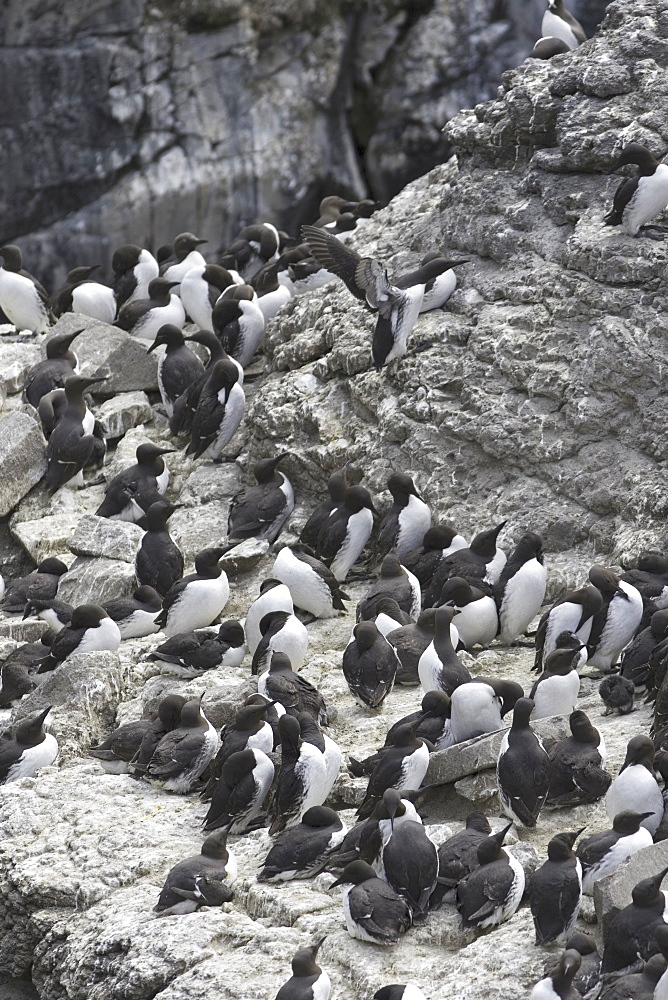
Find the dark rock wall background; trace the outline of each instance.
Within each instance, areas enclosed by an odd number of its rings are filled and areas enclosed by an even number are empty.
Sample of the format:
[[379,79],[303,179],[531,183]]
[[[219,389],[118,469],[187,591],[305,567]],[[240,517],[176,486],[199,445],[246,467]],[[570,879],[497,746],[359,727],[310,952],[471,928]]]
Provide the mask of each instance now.
[[[314,217],[320,197],[335,190],[354,198],[368,194],[383,201],[448,156],[452,149],[442,127],[457,111],[494,95],[503,70],[521,63],[539,33],[544,0],[364,0],[354,3],[337,0],[98,0],[5,0],[0,17],[0,242],[19,241],[34,272],[50,285],[58,285],[68,268],[83,262],[108,264],[114,246],[131,240],[155,248],[186,228],[210,239],[210,257],[243,225],[262,218],[291,229]],[[591,33],[602,14],[602,0],[584,0],[575,8]]]

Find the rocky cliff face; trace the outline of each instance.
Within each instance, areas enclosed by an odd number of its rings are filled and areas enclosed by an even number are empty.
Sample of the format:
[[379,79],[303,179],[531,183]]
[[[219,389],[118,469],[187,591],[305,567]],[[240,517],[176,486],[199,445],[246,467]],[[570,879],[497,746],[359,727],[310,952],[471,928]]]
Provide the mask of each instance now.
[[[543,3],[448,0],[363,2],[196,0],[106,0],[93,6],[81,0],[66,3],[9,1],[0,14],[0,76],[4,98],[0,114],[0,243],[18,240],[31,259],[33,271],[49,284],[60,284],[68,268],[89,260],[108,267],[113,247],[128,240],[155,247],[187,229],[209,238],[211,254],[243,225],[262,219],[292,227],[316,217],[319,198],[332,191],[387,200],[406,183],[449,156],[450,141],[440,130],[457,111],[491,95],[503,70],[522,61],[538,33]],[[604,5],[600,0],[584,0],[582,8],[597,20]]]
[[661,156],[667,144],[665,74],[668,58],[668,7],[659,1],[637,5],[630,17],[625,4],[611,4],[602,32],[579,50],[546,63],[531,60],[505,74],[497,99],[455,117],[448,129],[458,157],[409,186],[356,237],[355,248],[389,263],[390,272],[409,271],[424,252],[437,248],[471,262],[458,269],[460,284],[444,312],[427,314],[416,323],[414,341],[430,338],[434,347],[376,373],[371,366],[369,340],[374,321],[340,284],[293,302],[273,328],[269,343],[274,374],[253,403],[252,424],[258,454],[272,440],[296,452],[311,478],[322,465],[332,469],[347,456],[366,468],[374,486],[380,487],[390,467],[418,469],[427,494],[446,516],[468,528],[487,519],[510,517],[517,533],[532,525],[555,551],[588,544],[616,559],[644,542],[663,540],[666,507],[663,379],[667,298],[665,245],[645,238],[632,239],[601,221],[620,178],[606,175],[620,145],[635,138]]

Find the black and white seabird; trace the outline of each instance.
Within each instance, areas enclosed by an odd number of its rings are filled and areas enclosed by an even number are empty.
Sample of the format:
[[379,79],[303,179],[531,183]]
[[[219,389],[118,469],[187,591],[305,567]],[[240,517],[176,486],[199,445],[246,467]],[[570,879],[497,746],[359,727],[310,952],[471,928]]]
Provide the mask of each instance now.
[[212,795],[210,807],[203,822],[205,833],[224,826],[233,834],[240,834],[257,825],[260,811],[274,779],[274,764],[264,751],[256,748],[248,747],[230,755],[223,764],[220,777]]
[[475,645],[488,646],[496,636],[499,629],[499,618],[496,602],[492,596],[484,590],[471,584],[463,578],[454,576],[447,580],[442,587],[438,605],[450,605],[457,611],[453,620],[459,635],[459,641],[468,651]]
[[352,567],[360,556],[372,533],[374,518],[377,514],[369,490],[359,485],[354,485],[346,490],[342,503],[333,510],[321,527],[317,538],[316,549],[317,556],[327,563],[338,581],[343,582]]
[[77,606],[73,611],[70,625],[61,629],[54,638],[49,656],[44,660],[40,668],[40,673],[52,669],[75,653],[102,651],[117,651],[121,641],[121,634],[118,626],[101,606],[90,603]]
[[525,888],[525,874],[521,865],[513,855],[502,846],[506,834],[510,828],[510,824],[501,830],[484,838],[477,847],[478,865],[457,884],[456,891],[456,906],[461,916],[464,927],[477,927],[482,929],[495,926],[509,919],[519,907]]
[[2,261],[0,268],[0,307],[9,321],[19,330],[28,330],[34,333],[46,333],[54,319],[47,293],[38,281],[22,269],[22,253],[16,245],[8,244],[0,249],[0,257]]
[[329,477],[327,487],[329,498],[321,503],[309,517],[301,531],[299,538],[301,543],[313,548],[317,545],[318,537],[321,529],[331,514],[343,501],[348,487],[359,484],[363,476],[362,471],[351,466],[349,462],[344,467],[338,470]]
[[603,990],[600,995],[601,1000],[645,1000],[657,1000],[661,995],[657,992],[660,980],[667,970],[667,959],[661,955],[652,955],[644,964],[639,972],[630,972],[611,981]]
[[280,247],[280,236],[275,227],[269,223],[257,223],[242,228],[235,240],[226,249],[220,260],[220,264],[225,267],[236,269],[245,281],[249,280],[263,267],[278,258]]
[[235,495],[231,502],[228,520],[228,538],[233,541],[253,537],[267,540],[270,544],[275,541],[294,508],[294,491],[288,478],[277,467],[282,460],[288,457],[288,453],[281,453],[275,457],[260,460],[252,467],[256,484],[245,488]]
[[389,984],[376,991],[372,1000],[427,1000],[421,989],[414,983],[406,984]]
[[182,553],[170,535],[167,522],[171,516],[181,505],[172,504],[164,499],[152,504],[146,513],[147,529],[140,543],[135,559],[135,571],[139,584],[154,588],[163,598],[183,576],[184,560]]
[[546,804],[551,807],[568,807],[597,801],[605,794],[613,778],[605,771],[606,755],[605,743],[599,731],[593,726],[585,713],[578,710],[571,713],[569,719],[571,735],[558,740],[549,750],[549,791]]
[[432,895],[431,903],[433,907],[443,901],[454,902],[454,891],[458,883],[478,866],[477,848],[482,841],[493,832],[486,817],[482,812],[475,811],[467,814],[465,828],[444,841],[438,848],[438,884]]
[[426,285],[450,267],[446,260],[430,261],[414,273],[415,283],[401,289],[391,281],[383,264],[374,258],[363,257],[321,228],[305,225],[301,232],[312,254],[323,266],[343,280],[351,293],[379,313],[372,341],[372,359],[377,371],[389,362],[406,354],[407,341],[422,307]]
[[160,664],[164,672],[183,677],[194,677],[219,666],[236,666],[241,663],[245,651],[243,629],[239,622],[232,620],[222,624],[217,635],[204,631],[176,634],[154,649],[146,658]]
[[318,618],[336,617],[341,611],[346,611],[343,601],[350,599],[341,589],[331,570],[315,557],[311,549],[301,544],[295,544],[281,548],[272,566],[272,576],[288,586],[294,605]]
[[213,329],[227,353],[244,368],[248,367],[261,345],[265,327],[265,318],[254,289],[249,285],[243,284],[230,286],[217,301],[212,313],[212,321]]
[[563,0],[548,0],[548,6],[543,16],[541,27],[542,36],[556,38],[565,42],[569,50],[573,50],[586,41],[586,35],[581,25],[564,5]]
[[283,984],[276,995],[275,1000],[329,1000],[331,989],[329,976],[316,962],[316,956],[325,939],[324,937],[312,945],[299,949],[295,954],[292,960],[292,976],[287,982]]
[[155,278],[159,277],[159,264],[149,251],[133,244],[125,244],[115,250],[112,259],[112,268],[113,272],[112,287],[115,294],[119,311],[123,305],[148,298],[148,290],[150,282]]
[[402,557],[402,565],[416,576],[424,593],[430,585],[435,571],[441,560],[459,550],[468,546],[466,539],[460,534],[454,526],[447,524],[437,524],[430,527],[425,533],[420,544],[413,549],[404,553]]
[[654,835],[663,817],[664,807],[662,794],[654,773],[654,764],[655,748],[651,739],[643,735],[636,735],[628,742],[626,756],[619,773],[612,782],[606,794],[605,801],[606,812],[611,821],[622,810],[632,809],[649,815],[642,821],[642,825]]
[[533,532],[523,535],[505,564],[498,580],[493,587],[499,613],[499,638],[503,644],[510,645],[524,632],[541,608],[545,594],[547,582],[547,569],[545,565],[541,537]]
[[69,333],[57,334],[48,339],[45,346],[46,358],[33,366],[25,377],[23,388],[23,399],[37,409],[43,396],[55,389],[63,388],[68,378],[76,374],[77,362],[76,354],[71,349],[72,342],[84,329],[79,329]]
[[[9,708],[17,706],[23,696],[34,690],[37,685],[30,675],[28,667],[19,661],[6,662],[5,660],[0,671],[0,709]],[[42,660],[49,653],[48,647],[44,646]]]
[[611,674],[603,678],[599,686],[599,694],[606,707],[604,715],[616,714],[628,714],[634,710],[635,685],[632,680],[617,674]]
[[28,671],[34,672],[49,652],[51,644],[56,634],[55,630],[48,628],[41,635],[39,641],[26,643],[15,648],[3,661],[3,668],[13,664],[22,666]]
[[525,695],[521,685],[513,681],[496,678],[475,677],[469,682],[460,684],[450,695],[450,733],[443,745],[459,743],[501,729],[503,725],[502,718],[513,709],[518,699]]
[[377,544],[377,551],[380,557],[384,557],[390,550],[395,549],[399,560],[422,544],[425,534],[431,526],[431,510],[417,490],[411,476],[404,473],[392,473],[387,482],[387,487],[393,498],[393,505],[383,518],[380,525]]
[[427,918],[431,895],[436,887],[439,867],[437,850],[422,823],[410,820],[392,826],[390,837],[384,843],[382,851],[382,863],[386,880],[409,904],[413,923],[423,923]]
[[602,831],[584,838],[579,844],[577,853],[582,865],[583,875],[583,892],[588,895],[592,895],[595,882],[611,874],[625,861],[635,853],[652,844],[652,834],[641,824],[649,815],[630,809],[625,809],[617,814],[613,820],[612,829]]
[[171,453],[174,449],[159,446],[150,441],[138,446],[136,450],[136,463],[114,476],[106,487],[104,500],[96,512],[98,516],[116,519],[134,521],[140,520],[144,515],[144,510],[131,500],[126,488],[132,485],[134,494],[140,497],[143,491],[155,490],[164,495],[169,481],[169,472],[162,456]]
[[653,688],[653,672],[649,664],[654,660],[653,653],[668,637],[668,609],[661,609],[656,611],[652,614],[646,627],[638,631],[628,646],[624,649],[621,659],[621,676],[632,681],[635,687],[640,688],[649,685]]
[[192,428],[192,424],[202,389],[217,362],[223,360],[231,360],[238,366],[239,384],[243,384],[243,371],[233,359],[229,359],[214,333],[206,330],[200,330],[184,339],[188,342],[200,343],[209,351],[209,359],[204,372],[195,380],[191,384],[175,401],[172,415],[170,419],[170,432],[175,435],[189,434]]
[[424,313],[443,307],[454,291],[457,285],[457,280],[454,268],[471,262],[467,259],[451,260],[438,251],[431,251],[422,258],[419,268],[393,279],[394,285],[401,289],[407,288],[424,283],[424,292],[423,299],[419,312]]
[[638,959],[647,960],[660,949],[654,933],[657,926],[665,922],[668,911],[668,898],[666,892],[660,889],[661,883],[668,872],[667,867],[656,874],[637,883],[632,890],[632,902],[617,913],[609,924],[604,935],[604,948],[601,970],[602,976],[611,973],[621,973],[636,965]]
[[536,944],[545,945],[555,941],[564,944],[568,938],[578,917],[582,893],[582,868],[580,860],[573,851],[575,840],[584,831],[580,830],[572,832],[556,834],[549,842],[547,850],[548,858],[530,877],[527,888],[536,937]]
[[364,799],[357,813],[358,818],[365,819],[370,816],[377,802],[387,789],[419,789],[426,774],[429,761],[429,748],[423,739],[415,737],[419,722],[419,720],[399,727],[393,733],[391,746],[387,747],[370,775]]
[[406,932],[411,926],[411,917],[409,905],[405,899],[397,894],[387,882],[377,877],[372,867],[362,860],[358,860],[346,865],[340,877],[329,885],[329,890],[341,884],[346,884],[343,894],[343,910],[347,929],[350,936],[359,940],[384,945],[391,945],[397,942],[401,934]]
[[190,790],[215,754],[218,742],[217,732],[201,711],[201,698],[186,701],[181,711],[179,725],[163,736],[156,748],[146,769],[146,777],[166,790],[184,794]]
[[504,812],[514,821],[526,827],[535,827],[549,790],[549,758],[541,741],[532,730],[529,722],[534,705],[530,698],[520,698],[514,706],[512,726],[503,737],[497,763],[497,777],[499,796]]
[[185,859],[171,868],[167,876],[154,911],[160,916],[190,913],[202,906],[219,906],[233,898],[232,888],[236,879],[237,865],[235,857],[227,848],[227,830],[220,830],[209,836],[202,845],[200,854]]
[[68,571],[67,565],[59,559],[52,556],[40,562],[35,570],[26,576],[17,578],[7,583],[4,598],[2,602],[2,610],[7,613],[16,613],[24,611],[30,590],[32,596],[47,601],[55,597],[61,577]]
[[134,722],[123,725],[114,730],[105,740],[96,747],[89,749],[87,755],[97,760],[106,773],[117,774],[132,773],[133,769],[131,762],[136,756],[146,735],[151,731],[155,720],[148,718],[143,718]]
[[221,547],[206,549],[197,554],[195,561],[195,572],[184,577],[173,585],[164,597],[163,606],[156,622],[168,637],[210,626],[222,612],[229,598],[229,585],[227,575],[218,564],[228,548]]
[[264,673],[268,669],[274,652],[280,652],[287,655],[292,667],[296,672],[305,662],[308,645],[308,633],[302,622],[292,612],[270,611],[261,619],[260,626],[262,638],[253,655],[251,670],[252,674]]
[[581,642],[586,644],[589,640],[594,616],[601,608],[603,599],[599,590],[591,584],[573,591],[569,591],[550,608],[541,618],[535,639],[536,651],[534,670],[542,671],[544,659],[556,648],[557,637],[564,631],[573,632]]
[[570,47],[566,42],[561,39],[550,36],[545,36],[538,39],[528,57],[546,60],[558,55],[571,51]]
[[638,590],[632,585],[620,579],[616,574],[602,566],[596,565],[589,570],[589,580],[601,593],[603,600],[601,608],[594,616],[588,644],[589,656],[588,663],[604,672],[608,672],[623,649],[632,638],[641,622],[643,613],[643,600]]
[[383,559],[380,570],[380,574],[375,583],[371,585],[363,600],[359,602],[357,610],[357,618],[367,620],[373,616],[375,606],[380,598],[389,597],[394,599],[402,610],[414,620],[418,617],[421,607],[421,590],[418,580],[402,566],[395,551],[391,551]]
[[39,769],[51,765],[58,755],[58,745],[54,736],[44,730],[44,722],[52,706],[47,708],[20,721],[11,734],[3,733],[3,737],[0,741],[0,784],[6,784],[24,777],[34,777]]
[[144,775],[155,750],[162,739],[167,733],[178,727],[180,721],[181,711],[186,702],[186,698],[176,694],[170,694],[160,699],[157,708],[157,716],[148,727],[137,752],[131,763],[135,776]]
[[387,749],[393,746],[395,733],[403,726],[416,724],[415,735],[431,744],[438,750],[450,745],[450,699],[443,691],[429,691],[422,698],[420,710],[411,713],[395,722],[388,730],[383,747],[373,754],[361,761],[356,760],[351,754],[348,758],[348,770],[354,776],[371,775],[375,767],[382,759]]
[[434,639],[435,625],[435,609],[425,609],[418,617],[416,622],[402,626],[386,634],[387,641],[395,648],[399,661],[395,683],[406,686],[419,686],[418,664],[421,656]]
[[200,330],[213,332],[212,311],[222,292],[236,282],[228,270],[218,265],[199,264],[191,267],[182,279],[180,285],[179,294],[186,312],[192,321]]
[[294,289],[291,281],[287,276],[279,259],[264,266],[249,280],[258,297],[257,303],[267,323],[276,316],[282,307],[294,297]]
[[458,686],[471,680],[470,673],[457,656],[452,640],[451,628],[455,612],[454,607],[441,607],[436,609],[434,617],[434,639],[422,654],[418,663],[418,674],[423,691],[441,690],[450,696]]
[[603,218],[606,224],[612,226],[622,225],[626,233],[634,237],[641,234],[661,239],[665,237],[665,230],[660,227],[646,225],[664,210],[668,204],[668,166],[655,158],[647,147],[635,142],[626,144],[611,169],[616,170],[627,164],[635,164],[639,167],[637,175],[622,182],[615,193],[612,210]]
[[163,277],[153,278],[148,287],[148,297],[128,302],[120,309],[115,325],[132,335],[152,342],[163,325],[170,324],[182,329],[186,321],[185,311],[179,297],[172,290],[178,283]]
[[379,711],[387,696],[393,688],[398,664],[398,658],[393,648],[381,634],[373,622],[359,622],[353,630],[353,638],[344,651],[342,661],[343,673],[351,693],[360,706]]
[[570,715],[575,709],[580,688],[580,679],[577,670],[581,655],[580,648],[557,648],[545,658],[543,671],[532,687],[530,696],[534,703],[532,720],[558,715]]
[[578,951],[573,949],[568,949],[562,952],[556,967],[533,987],[529,1000],[578,1000],[583,995],[572,985],[581,965],[582,958]]
[[279,882],[311,878],[324,869],[331,853],[342,843],[347,832],[347,828],[335,811],[325,806],[321,805],[312,807],[305,812],[299,824],[283,830],[276,838],[257,877],[260,882]]
[[155,620],[162,607],[162,599],[159,593],[152,587],[148,585],[142,585],[136,589],[131,597],[124,597],[111,600],[105,602],[104,608],[118,626],[122,640],[133,638],[140,638],[158,632],[159,628]]
[[298,717],[302,712],[306,712],[323,725],[328,723],[326,704],[322,695],[304,676],[293,671],[288,656],[281,652],[273,652],[268,670],[258,678],[258,693],[269,700],[281,705],[288,714]]
[[168,415],[171,419],[176,399],[197,379],[204,374],[204,366],[195,353],[186,346],[182,331],[179,327],[169,324],[161,326],[147,352],[150,353],[163,344],[166,349],[158,358],[158,384],[162,400]]
[[62,417],[56,425],[47,443],[47,469],[44,481],[49,492],[54,492],[66,484],[73,486],[83,485],[83,469],[87,464],[96,445],[96,438],[84,430],[83,421],[86,414],[87,407],[83,397],[84,391],[92,385],[105,381],[108,376],[96,376],[84,377],[75,375],[69,377],[65,383],[65,390],[67,405]]
[[597,984],[600,978],[601,957],[598,952],[596,941],[589,935],[576,930],[570,936],[566,943],[566,950],[575,949],[580,955],[582,960],[578,971],[573,982],[576,989],[584,996],[588,993],[591,988]]
[[203,457],[216,461],[220,459],[225,448],[239,428],[245,409],[245,394],[239,382],[239,374],[237,366],[229,359],[216,362],[206,380],[201,390],[192,422],[190,442],[186,449],[186,455],[191,455],[195,458]]
[[91,279],[91,274],[101,266],[99,265],[76,267],[68,273],[65,285],[54,298],[54,312],[57,317],[64,313],[71,312],[87,316],[109,325],[113,324],[117,310],[116,297],[112,288]]
[[262,697],[258,703],[246,703],[236,711],[233,721],[222,727],[220,734],[221,745],[215,757],[211,762],[209,768],[210,779],[201,796],[204,800],[210,800],[225,763],[232,755],[248,749],[260,749],[267,755],[272,753],[274,742],[273,730],[267,719],[271,704]]
[[505,520],[495,527],[478,533],[467,548],[459,549],[441,561],[434,572],[431,583],[424,597],[424,607],[433,607],[438,603],[444,582],[454,576],[462,577],[475,585],[479,579],[492,585],[499,579],[507,558],[505,552],[497,546],[497,539],[500,532],[505,526]]
[[326,793],[326,761],[320,750],[311,743],[302,739],[300,723],[295,717],[285,714],[279,721],[279,731],[281,742],[281,760],[272,811],[273,818],[269,831],[271,836],[299,822],[308,809],[314,806],[323,804]]
[[[57,424],[64,414],[67,408],[67,399],[64,389],[60,388],[52,390],[40,398],[37,410],[44,436],[47,441]],[[92,434],[99,442],[94,449],[86,468],[92,467],[98,456],[99,449],[103,448],[102,461],[106,452],[106,443],[103,436],[100,432],[100,425],[96,421],[89,404],[89,400],[85,394],[84,399],[86,405],[84,415],[82,419],[82,425],[85,434]]]
[[[655,936],[663,958],[668,964],[668,927],[660,923],[655,929]],[[656,984],[652,1000],[668,1000],[668,966]]]
[[288,586],[273,579],[267,579],[260,585],[260,595],[249,608],[245,618],[244,627],[247,645],[252,657],[262,637],[260,623],[266,615],[274,611],[282,611],[290,614],[295,610]]
[[197,247],[207,243],[207,239],[201,239],[189,232],[178,234],[173,243],[173,255],[175,259],[173,263],[169,262],[165,267],[161,269],[162,275],[167,281],[172,282],[177,289],[177,295],[180,284],[191,268],[206,265],[206,261]]

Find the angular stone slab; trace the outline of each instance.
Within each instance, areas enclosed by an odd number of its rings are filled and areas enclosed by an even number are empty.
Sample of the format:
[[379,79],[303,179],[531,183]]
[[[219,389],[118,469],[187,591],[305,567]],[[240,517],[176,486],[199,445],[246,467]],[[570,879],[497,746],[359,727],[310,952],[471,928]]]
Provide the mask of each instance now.
[[152,410],[146,393],[142,391],[121,392],[112,398],[104,401],[96,410],[96,417],[100,423],[106,439],[117,439],[121,437],[131,428],[150,421],[153,416]]
[[73,341],[73,348],[79,361],[79,367],[82,374],[103,374],[111,376],[107,381],[91,388],[94,396],[108,398],[120,392],[129,392],[140,390],[149,392],[158,390],[157,373],[157,360],[153,354],[147,354],[146,346],[118,328],[78,314],[68,313],[63,315],[52,329],[51,335],[83,328],[83,332]]
[[91,514],[83,517],[79,520],[68,542],[70,550],[78,556],[102,557],[134,564],[135,556],[144,533],[139,526],[131,522],[112,520]]
[[[506,730],[502,729],[494,733],[485,735],[456,745],[430,755],[429,766],[424,783],[448,784],[466,776],[491,768],[495,768],[502,740]],[[554,716],[537,721],[532,727],[548,749],[556,741],[570,734],[568,718],[564,716]]]
[[48,718],[48,727],[58,741],[61,758],[76,757],[103,738],[113,728],[116,711],[124,690],[120,661],[115,653],[104,651],[100,652],[74,654],[55,669],[39,687],[22,700],[16,714],[18,720],[49,706],[53,706]]
[[[67,551],[69,539],[79,520],[79,516],[76,511],[64,510],[60,513],[23,521],[12,520],[11,529],[12,533],[36,563],[51,556],[58,556]],[[21,516],[21,510],[16,513]]]
[[39,427],[34,418],[23,412],[13,412],[0,418],[0,469],[2,473],[0,480],[0,517],[5,517],[42,477],[46,471],[46,446]]
[[103,603],[107,600],[129,595],[134,591],[136,581],[133,563],[107,558],[78,556],[67,574],[62,576],[58,591],[58,598],[76,607],[83,603]]
[[22,391],[26,375],[31,368],[45,357],[39,346],[32,343],[3,343],[0,353],[0,377],[4,383],[7,394],[11,395]]

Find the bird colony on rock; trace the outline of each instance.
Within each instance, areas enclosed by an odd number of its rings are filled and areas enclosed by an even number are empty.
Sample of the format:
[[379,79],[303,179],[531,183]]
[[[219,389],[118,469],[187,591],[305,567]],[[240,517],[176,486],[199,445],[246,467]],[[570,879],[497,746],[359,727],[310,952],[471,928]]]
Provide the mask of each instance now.
[[[261,459],[251,470],[256,481],[231,498],[226,543],[198,551],[191,574],[168,526],[179,505],[168,498],[169,456],[186,436],[185,455],[216,463],[235,459],[226,451],[245,417],[244,371],[262,348],[265,327],[288,300],[338,278],[377,315],[370,354],[377,370],[403,356],[420,313],[444,306],[456,286],[455,268],[472,262],[430,252],[413,272],[391,277],[379,260],[361,256],[345,243],[377,206],[325,197],[318,221],[302,230],[302,243],[266,223],[245,227],[214,265],[198,249],[207,241],[185,232],[156,254],[128,243],[114,252],[112,288],[93,280],[94,267],[76,267],[52,299],[22,267],[21,251],[11,245],[0,249],[0,306],[16,328],[44,335],[55,317],[69,310],[116,325],[159,354],[158,385],[174,448],[143,442],[136,450],[136,461],[109,480],[96,516],[132,522],[144,531],[135,559],[136,589],[130,597],[105,601],[96,594],[74,608],[57,597],[66,564],[47,558],[28,576],[2,583],[4,615],[37,616],[46,625],[40,640],[17,647],[2,663],[0,705],[12,708],[76,653],[117,650],[126,639],[156,636],[147,658],[168,675],[202,679],[200,698],[164,695],[153,714],[112,731],[89,755],[109,774],[129,774],[167,792],[199,795],[207,803],[201,852],[173,864],[154,908],[160,918],[223,905],[233,898],[238,865],[227,840],[266,825],[274,842],[257,869],[257,881],[281,884],[326,873],[330,891],[341,885],[342,917],[350,936],[370,945],[391,946],[442,906],[456,906],[463,927],[477,933],[510,920],[527,897],[539,946],[557,943],[565,948],[532,992],[534,1000],[580,997],[603,976],[601,998],[668,997],[666,897],[660,888],[665,870],[639,882],[604,934],[602,959],[590,937],[574,930],[583,896],[638,851],[667,836],[668,742],[668,558],[648,551],[623,575],[595,564],[580,584],[543,611],[548,575],[541,536],[514,524],[515,547],[498,545],[507,521],[479,529],[468,541],[455,524],[438,523],[408,469],[393,470],[386,481],[393,502],[385,511],[350,462],[329,477],[326,497],[307,519],[297,541],[279,540],[295,505],[294,489],[282,468],[287,452]],[[363,760],[347,754],[349,775],[366,783],[350,830],[333,807],[344,755],[328,731],[336,710],[299,670],[309,661],[310,624],[346,611],[346,580],[369,580],[347,645],[338,651],[345,683],[363,713],[378,713],[397,685],[414,689],[414,711],[391,726],[383,746]],[[46,443],[45,489],[81,486],[85,472],[103,469],[107,447],[88,390],[108,377],[78,375],[75,331],[46,339],[46,356],[25,377],[24,403],[38,413]],[[502,825],[471,811],[464,829],[437,845],[417,806],[425,794],[437,802],[440,789],[424,784],[432,755],[503,729],[496,770]],[[623,182],[605,221],[636,236],[668,204],[667,168],[634,141],[625,146],[615,166],[637,164],[639,175]],[[620,774],[609,774],[602,735],[578,705],[582,671],[598,676],[604,712],[630,713],[640,692],[656,705],[651,732],[632,736]],[[611,828],[598,833],[567,829],[551,837],[543,863],[527,877],[508,835],[539,824],[542,810],[591,804],[604,798]],[[0,746],[0,782],[13,782],[57,761],[58,743],[47,722],[51,705],[5,731]],[[243,620],[223,619],[231,588],[220,560],[247,538],[273,545],[274,564]],[[219,733],[206,717],[207,671],[244,665],[258,685]],[[521,644],[539,614],[534,640],[536,681],[527,692],[515,679],[478,675],[474,657],[494,642],[501,648]],[[276,1000],[327,1000],[329,975],[316,963],[324,938],[299,949]],[[544,59],[582,44],[585,34],[559,0],[551,0],[533,56]],[[535,723],[554,714],[568,717],[571,734],[545,748]],[[424,995],[415,983],[380,986],[375,1000],[420,1000]],[[190,347],[206,349],[206,364]],[[188,318],[198,329],[185,335]]]

